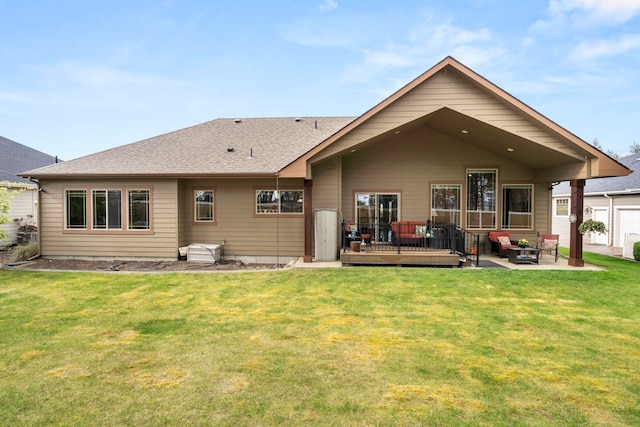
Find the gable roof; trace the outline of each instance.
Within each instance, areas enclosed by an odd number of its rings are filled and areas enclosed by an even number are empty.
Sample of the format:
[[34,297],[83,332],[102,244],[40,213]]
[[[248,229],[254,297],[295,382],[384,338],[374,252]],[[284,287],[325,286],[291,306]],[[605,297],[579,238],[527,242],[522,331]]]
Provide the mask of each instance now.
[[[584,190],[585,195],[597,195],[605,193],[621,193],[640,194],[640,153],[636,153],[619,159],[619,162],[634,172],[629,175],[624,176],[594,179],[590,179],[586,180]],[[553,192],[553,196],[570,195],[570,183],[565,181],[554,187]]]
[[[341,140],[365,127],[367,123],[384,114],[420,90],[424,90],[424,85],[440,76],[456,76],[467,85],[467,89],[481,93],[483,97],[492,99],[513,117],[517,116],[532,124],[536,128],[534,137],[531,132],[520,132],[512,126],[498,126],[491,116],[492,112],[473,115],[467,101],[458,97],[447,98],[446,94],[438,99],[437,104],[428,105],[429,111],[414,102],[425,102],[419,99],[423,92],[407,102],[412,105],[407,108],[403,123],[394,123],[385,119],[372,126],[378,129],[377,137],[384,134],[391,135],[410,127],[426,126],[436,131],[501,156],[516,142],[522,149],[510,154],[514,161],[534,169],[538,180],[559,181],[561,176],[573,179],[579,176],[586,178],[601,176],[617,176],[629,174],[629,170],[613,159],[454,59],[448,56],[437,64],[362,115],[283,170],[280,176],[297,175],[303,169],[303,162],[320,160],[337,152],[332,146],[338,145]],[[460,134],[461,127],[473,130],[464,139]],[[346,146],[339,149],[345,152],[356,147]]]
[[19,173],[26,170],[33,169],[56,163],[57,158],[21,144],[6,138],[0,136],[0,181],[7,181],[11,183],[32,184],[31,182],[18,176]]
[[302,118],[268,118],[218,119],[148,139],[104,151],[59,164],[26,172],[21,175],[39,178],[74,177],[153,176],[171,176],[178,177],[203,176],[272,176],[284,167],[352,121],[353,117],[306,117]]

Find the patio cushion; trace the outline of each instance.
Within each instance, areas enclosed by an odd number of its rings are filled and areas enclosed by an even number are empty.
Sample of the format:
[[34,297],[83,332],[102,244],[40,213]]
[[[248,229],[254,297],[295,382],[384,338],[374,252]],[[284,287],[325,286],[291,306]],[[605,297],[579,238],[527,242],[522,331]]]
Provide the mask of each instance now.
[[557,248],[558,242],[557,240],[544,240],[541,244],[541,249],[546,250],[553,250]]
[[511,242],[508,236],[498,236],[497,238],[499,243],[504,247],[505,246],[511,246]]

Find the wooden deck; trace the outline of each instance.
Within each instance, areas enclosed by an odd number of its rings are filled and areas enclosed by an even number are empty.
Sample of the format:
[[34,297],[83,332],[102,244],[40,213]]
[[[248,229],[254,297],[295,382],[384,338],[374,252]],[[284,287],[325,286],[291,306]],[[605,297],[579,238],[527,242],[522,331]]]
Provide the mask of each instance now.
[[343,265],[395,265],[400,266],[407,265],[445,267],[458,267],[460,264],[460,256],[457,254],[451,254],[447,251],[404,252],[399,254],[395,252],[387,251],[372,251],[358,252],[348,251],[340,253],[340,260]]

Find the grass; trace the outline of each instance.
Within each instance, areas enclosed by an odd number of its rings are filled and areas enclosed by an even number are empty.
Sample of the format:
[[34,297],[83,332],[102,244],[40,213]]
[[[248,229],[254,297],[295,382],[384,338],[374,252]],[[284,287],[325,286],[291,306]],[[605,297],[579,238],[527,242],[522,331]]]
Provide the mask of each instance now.
[[586,260],[609,268],[601,272],[394,268],[358,268],[234,274],[118,274],[50,273],[0,270],[0,425],[323,425],[467,425],[471,426],[640,425],[640,263],[585,253]]

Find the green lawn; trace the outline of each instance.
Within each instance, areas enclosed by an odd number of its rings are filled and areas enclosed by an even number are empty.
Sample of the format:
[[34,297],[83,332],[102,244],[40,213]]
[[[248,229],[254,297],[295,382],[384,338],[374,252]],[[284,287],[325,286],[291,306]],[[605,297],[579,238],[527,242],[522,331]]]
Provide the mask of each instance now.
[[356,425],[491,425],[640,425],[640,263],[585,253],[586,261],[606,266],[609,271],[516,271],[480,269],[359,268],[248,273],[196,274],[118,274],[50,273],[0,270],[0,425],[95,425],[99,426],[146,425]]

